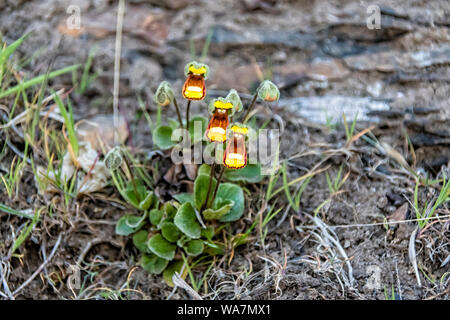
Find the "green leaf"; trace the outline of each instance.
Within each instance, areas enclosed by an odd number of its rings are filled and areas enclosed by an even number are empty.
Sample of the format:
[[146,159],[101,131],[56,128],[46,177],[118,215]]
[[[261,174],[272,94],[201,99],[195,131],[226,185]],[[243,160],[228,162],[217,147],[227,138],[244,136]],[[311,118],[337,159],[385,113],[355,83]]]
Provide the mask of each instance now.
[[168,260],[159,257],[155,255],[151,254],[150,255],[144,254],[141,258],[141,265],[143,269],[151,273],[156,274],[160,274],[167,266],[169,262]]
[[247,166],[243,168],[238,170],[232,169],[226,169],[224,173],[226,179],[231,181],[238,182],[240,181],[250,183],[256,183],[260,182],[263,178],[261,174],[261,165],[259,164],[248,164]]
[[172,129],[173,130],[174,130],[179,127],[179,122],[176,120],[172,118],[169,118],[168,121],[169,125]]
[[[164,280],[168,286],[173,287],[174,287],[174,285],[172,281],[172,278],[175,273],[175,272],[180,273],[183,267],[184,263],[184,262],[180,260],[178,261],[171,262],[169,266],[164,270],[163,275]],[[180,275],[183,279],[186,277],[187,273],[187,268],[185,268],[184,273]]]
[[[202,141],[207,128],[208,122],[208,121],[205,117],[201,116],[194,116],[190,121],[189,129],[189,133],[191,138],[192,143],[196,143]],[[197,126],[199,125],[198,129],[195,126],[197,122]]]
[[163,207],[163,209],[168,219],[173,219],[175,216],[177,212],[177,208],[170,202],[166,202]]
[[210,166],[206,164],[202,164],[198,169],[197,176],[198,174],[198,176],[202,174],[207,175],[209,176],[211,171],[211,166]]
[[190,240],[185,247],[185,250],[188,255],[193,256],[197,256],[201,254],[203,252],[204,248],[203,241],[201,240]]
[[141,230],[134,234],[132,240],[133,238],[133,243],[140,251],[144,253],[148,252],[148,248],[147,244],[148,240],[148,232],[144,230]]
[[180,206],[178,210],[174,219],[175,225],[185,234],[189,237],[195,239],[199,238],[201,234],[201,227],[197,220],[196,214],[193,207],[191,203],[187,202]]
[[208,189],[211,189],[210,190],[210,197],[212,196],[211,193],[213,193],[216,185],[216,179],[212,177],[211,187],[209,188],[210,176],[208,175],[200,174],[202,175],[198,175],[194,183],[194,193],[195,205],[197,209],[200,209],[206,200]]
[[173,129],[169,126],[164,125],[160,125],[155,128],[152,135],[154,144],[163,150],[164,150],[172,148],[175,144],[175,142],[171,140],[172,132],[173,134]]
[[225,200],[230,200],[234,201],[234,205],[228,213],[223,216],[220,220],[222,222],[226,222],[235,221],[239,219],[243,214],[245,206],[244,203],[244,197],[243,190],[237,185],[229,183],[223,183],[219,185],[217,193],[217,197],[221,198]]
[[180,238],[181,234],[179,230],[175,225],[173,222],[168,221],[164,221],[161,225],[161,230],[162,236],[166,239],[171,242],[175,242]]
[[215,232],[214,227],[209,226],[209,227],[206,228],[201,230],[201,237],[205,238],[210,241],[214,236]]
[[173,195],[173,199],[174,198],[179,202],[182,204],[188,202],[189,202],[194,205],[194,195],[191,193],[181,193]]
[[219,198],[221,197],[216,197],[215,202],[214,200],[213,208],[210,208],[203,211],[203,216],[205,220],[215,220],[219,219],[229,212],[235,204],[233,200],[225,199]]
[[116,234],[126,236],[131,234],[137,231],[143,226],[145,222],[144,221],[145,217],[142,217],[130,215],[123,215],[118,221],[116,225]]
[[177,246],[181,248],[183,248],[186,242],[187,243],[190,239],[190,238],[184,235],[177,241]]
[[158,209],[152,209],[149,214],[150,218],[150,222],[155,226],[158,226],[161,221],[162,218],[164,214],[164,212]]
[[147,194],[147,195],[139,204],[139,209],[144,210],[148,210],[151,206],[152,204],[156,202],[156,197],[153,192],[149,191]]
[[167,260],[171,260],[173,259],[175,254],[176,246],[172,244],[163,238],[161,234],[156,234],[149,239],[148,243],[148,247],[150,251],[157,255],[159,257]]
[[214,243],[211,241],[207,241],[209,242],[205,242],[206,246],[204,249],[204,252],[212,256],[225,254],[226,251],[224,246],[219,244]]
[[148,195],[149,192],[147,191],[146,187],[142,185],[140,180],[134,180],[134,182],[132,181],[128,181],[125,190],[125,194],[127,198],[126,200],[131,204],[138,209],[140,209],[140,203],[145,200]]

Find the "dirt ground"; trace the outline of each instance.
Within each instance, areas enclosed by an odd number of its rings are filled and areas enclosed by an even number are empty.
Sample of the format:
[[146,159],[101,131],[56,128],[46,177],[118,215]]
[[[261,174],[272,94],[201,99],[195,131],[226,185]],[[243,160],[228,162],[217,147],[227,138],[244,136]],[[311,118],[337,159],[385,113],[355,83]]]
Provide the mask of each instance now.
[[[282,127],[281,159],[288,160],[288,180],[296,179],[313,168],[326,167],[333,179],[342,165],[344,175],[349,174],[340,191],[313,216],[317,207],[331,196],[324,173],[314,176],[303,193],[299,212],[291,208],[283,192],[278,193],[276,205],[285,207],[271,222],[264,243],[256,229],[251,241],[237,249],[231,262],[219,259],[211,271],[201,295],[206,299],[383,299],[394,290],[396,299],[448,299],[450,295],[449,202],[438,209],[436,215],[444,217],[432,221],[414,240],[420,287],[409,254],[410,239],[418,224],[414,221],[386,226],[382,223],[415,218],[413,199],[415,179],[402,165],[402,159],[418,174],[434,179],[450,176],[450,2],[444,0],[428,1],[392,1],[244,0],[240,1],[176,0],[129,0],[127,4],[123,28],[119,108],[127,123],[130,135],[127,144],[144,154],[153,148],[145,119],[136,117],[139,111],[137,96],[141,96],[154,116],[150,98],[161,80],[169,80],[180,93],[184,80],[183,69],[194,47],[198,55],[210,34],[211,42],[205,61],[212,70],[207,83],[210,96],[219,95],[233,87],[245,94],[251,94],[262,76],[271,78],[281,89],[281,100],[271,108],[259,105],[258,121],[272,120],[268,127]],[[20,256],[6,259],[8,250],[26,220],[0,212],[0,253],[3,276],[12,292],[31,277],[57,244],[54,255],[37,276],[15,295],[16,299],[83,299],[106,298],[142,299],[191,298],[186,290],[169,288],[159,276],[150,275],[137,266],[138,253],[128,238],[115,235],[113,227],[126,208],[108,201],[116,193],[109,188],[100,193],[76,199],[68,216],[45,215],[19,250]],[[19,57],[31,58],[23,71],[30,75],[43,74],[52,59],[54,69],[85,62],[91,50],[95,50],[91,72],[100,74],[82,95],[73,94],[75,120],[88,119],[99,114],[111,114],[117,3],[105,0],[27,1],[0,0],[0,32],[8,44],[28,32],[34,31],[18,50]],[[36,208],[47,202],[58,203],[64,200],[56,194],[49,198],[38,194],[32,171],[29,167],[23,175],[20,194],[10,200],[0,183],[0,203],[19,209]],[[260,183],[247,185],[247,209],[242,219],[231,226],[236,233],[245,230],[258,217],[267,184],[266,179]],[[384,148],[379,150],[362,138],[348,146],[341,113],[350,121],[357,115],[356,133],[369,128]],[[82,261],[83,292],[70,290],[67,286],[69,265]],[[69,5],[80,7],[81,29],[69,30],[66,25]],[[371,30],[367,27],[369,5],[377,5],[380,10],[380,28]],[[419,200],[422,206],[440,192],[435,186],[420,187]],[[72,87],[72,76],[64,75],[48,83],[55,89]],[[6,171],[15,154],[9,149],[0,161],[0,172]],[[203,104],[193,104],[193,112],[207,114]],[[24,142],[16,138],[11,140],[20,150]],[[12,102],[2,98],[2,104],[10,106]],[[206,271],[199,267],[196,276]]]

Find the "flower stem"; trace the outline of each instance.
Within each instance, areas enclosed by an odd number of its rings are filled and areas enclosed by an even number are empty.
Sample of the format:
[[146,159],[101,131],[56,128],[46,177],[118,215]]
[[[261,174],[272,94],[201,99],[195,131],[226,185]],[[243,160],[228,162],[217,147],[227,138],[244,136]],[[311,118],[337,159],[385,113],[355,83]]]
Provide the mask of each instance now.
[[212,164],[210,173],[210,177],[208,187],[208,189],[205,201],[202,205],[200,212],[204,212],[203,211],[207,205],[209,201],[209,197],[212,185],[213,178],[215,175],[215,160]]
[[221,170],[219,174],[219,176],[217,180],[216,186],[214,191],[213,196],[211,199],[211,205],[213,204],[218,190],[218,188],[222,179],[223,174],[225,170],[225,166],[222,166]]
[[181,114],[178,106],[176,98],[174,98],[173,103],[175,107],[177,114],[180,126],[180,128],[183,128],[183,126]]
[[188,100],[187,104],[186,113],[186,128],[188,132],[189,130],[189,116],[190,110],[191,100]]
[[158,104],[157,109],[157,126],[159,126],[161,122],[161,113],[162,109],[161,105]]
[[126,155],[123,158],[125,161],[126,166],[128,171],[129,172],[133,187],[134,193],[136,194],[136,198],[138,201],[139,204],[141,200],[140,195],[139,195],[136,183],[136,181],[135,177],[131,168],[131,166],[128,159]]
[[249,120],[247,119],[250,113],[254,107],[255,105],[258,94],[258,91],[256,91],[250,104],[244,116],[243,117],[243,123],[245,123]]

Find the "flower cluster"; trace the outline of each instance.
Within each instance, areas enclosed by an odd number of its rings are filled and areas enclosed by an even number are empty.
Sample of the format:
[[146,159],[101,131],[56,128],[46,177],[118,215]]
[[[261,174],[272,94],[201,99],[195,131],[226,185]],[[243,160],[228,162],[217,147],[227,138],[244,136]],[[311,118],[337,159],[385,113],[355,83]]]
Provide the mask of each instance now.
[[[233,117],[244,109],[241,99],[237,91],[233,89],[230,90],[226,97],[220,97],[212,100],[209,105],[208,110],[211,116],[205,135],[210,142],[219,144],[227,142],[223,158],[223,163],[225,167],[232,169],[240,169],[246,166],[247,162],[246,142],[249,128],[245,125],[258,97],[262,100],[269,102],[278,101],[280,93],[278,87],[271,81],[265,80],[259,86],[243,118],[243,123],[232,123]],[[188,102],[186,113],[186,128],[189,128],[189,110],[190,102],[196,100],[203,100],[206,95],[206,90],[205,81],[208,77],[209,73],[209,67],[205,64],[193,61],[185,65],[185,72],[186,80],[182,89],[182,95]],[[163,81],[158,88],[154,97],[154,100],[158,105],[163,106],[173,102],[176,108],[181,128],[183,125],[177,103],[174,97],[173,90],[168,82]]]

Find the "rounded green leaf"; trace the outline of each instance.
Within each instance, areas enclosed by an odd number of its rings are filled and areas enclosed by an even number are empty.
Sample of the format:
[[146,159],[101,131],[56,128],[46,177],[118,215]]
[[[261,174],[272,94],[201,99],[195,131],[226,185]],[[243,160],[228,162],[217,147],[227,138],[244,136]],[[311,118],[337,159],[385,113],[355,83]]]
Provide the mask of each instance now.
[[133,235],[133,244],[142,252],[148,252],[148,248],[147,244],[148,240],[148,232],[144,230],[141,230]]
[[203,252],[204,248],[203,241],[201,240],[190,240],[184,248],[187,254],[191,256],[197,256],[201,254]]
[[223,183],[219,185],[217,193],[217,197],[221,198],[225,200],[230,200],[234,201],[234,205],[229,212],[219,219],[222,222],[226,222],[235,221],[239,219],[242,215],[245,207],[244,202],[244,197],[243,190],[237,185],[230,183]]
[[126,200],[131,204],[138,209],[140,209],[139,206],[141,201],[147,197],[148,193],[148,192],[145,186],[143,186],[139,180],[135,179],[134,181],[129,181],[125,189]]
[[126,215],[121,217],[118,221],[116,225],[116,234],[126,236],[131,234],[139,230],[144,224],[144,219],[142,219],[142,217],[130,215]]
[[171,242],[175,242],[180,238],[181,234],[179,230],[175,225],[175,224],[169,221],[164,221],[161,225],[161,233],[164,238]]
[[175,141],[172,141],[171,136],[172,138],[173,129],[169,126],[164,125],[160,125],[155,128],[152,135],[153,141],[156,145],[157,146],[163,150],[169,149],[173,147],[175,145]]
[[[178,261],[171,262],[169,266],[164,270],[163,275],[164,280],[168,286],[173,287],[175,287],[173,283],[172,278],[175,273],[175,272],[180,273],[183,267],[184,263],[184,262],[180,260]],[[187,273],[187,268],[185,268],[183,274],[179,275],[184,279],[186,277]]]
[[144,210],[148,210],[151,206],[152,204],[156,203],[157,199],[153,192],[149,191],[147,194],[147,195],[139,204],[139,209]]
[[156,234],[149,239],[148,243],[148,247],[150,251],[157,255],[159,257],[170,261],[171,260],[173,259],[175,254],[176,246],[172,244],[165,239],[163,238],[161,234]]
[[234,202],[233,200],[225,199],[225,200],[217,196],[214,202],[213,207],[214,208],[210,208],[203,211],[203,216],[205,220],[215,220],[219,219],[229,212],[232,208],[234,206]]
[[163,209],[168,219],[173,219],[177,212],[177,208],[170,202],[166,202],[163,206]]
[[191,202],[193,205],[194,203],[194,197],[192,193],[180,193],[172,196],[175,199],[182,204],[186,202]]
[[210,226],[206,228],[201,230],[201,236],[207,239],[207,240],[211,240],[213,237],[215,233],[214,227]]
[[180,230],[189,237],[195,239],[199,238],[201,234],[201,227],[197,220],[196,214],[193,207],[191,203],[187,202],[180,206],[175,216],[174,221],[175,224],[178,228]]
[[197,174],[198,176],[202,174],[207,175],[209,176],[211,171],[211,166],[206,164],[202,164],[198,169]]
[[[211,180],[209,175],[199,174],[201,175],[198,175],[194,183],[194,195],[195,205],[197,209],[200,209],[205,201],[207,196],[208,190],[208,188],[211,194],[212,192],[213,194],[216,184],[216,180],[217,179],[213,178]],[[211,187],[209,187],[210,179],[211,181]],[[210,193],[210,198],[212,196]]]
[[208,121],[205,117],[201,116],[194,116],[190,121],[189,128],[189,132],[191,139],[192,143],[196,143],[202,141],[207,128],[208,122]]
[[164,212],[158,209],[152,209],[149,214],[150,218],[150,222],[155,226],[158,226],[161,221],[162,218],[164,214]]
[[263,178],[261,174],[261,168],[260,164],[249,164],[243,168],[238,170],[232,169],[226,169],[224,173],[225,176],[227,180],[236,182],[241,181],[249,183],[256,183],[260,182]]
[[140,263],[144,270],[154,274],[160,274],[167,266],[169,262],[168,260],[159,257],[155,255],[151,254],[149,255],[145,254],[141,256],[141,261]]

